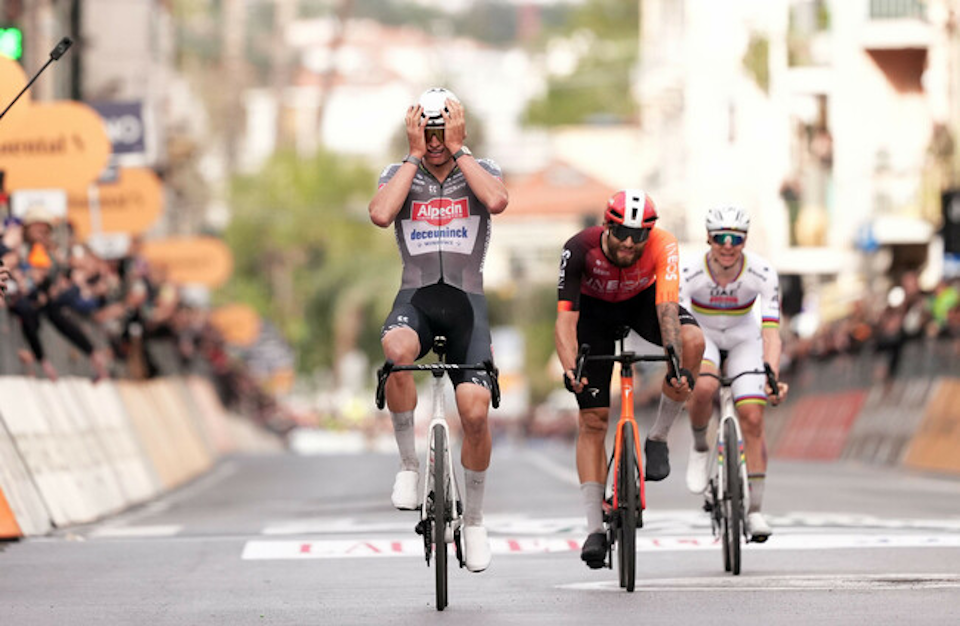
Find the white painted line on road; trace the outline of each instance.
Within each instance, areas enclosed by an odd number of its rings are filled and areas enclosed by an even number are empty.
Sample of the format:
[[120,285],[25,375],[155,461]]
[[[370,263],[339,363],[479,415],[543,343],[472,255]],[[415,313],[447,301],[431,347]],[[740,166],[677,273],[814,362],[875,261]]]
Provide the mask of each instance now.
[[[960,518],[919,519],[889,518],[841,513],[793,512],[782,515],[766,515],[777,536],[810,533],[820,533],[828,529],[849,533],[861,533],[865,531],[912,531],[916,533],[960,532]],[[270,523],[263,528],[262,534],[270,536],[306,535],[310,534],[363,535],[405,532],[412,530],[419,518],[416,512],[372,519],[362,518],[326,516]],[[517,535],[536,536],[567,534],[576,536],[585,535],[587,531],[584,518],[580,516],[541,518],[519,514],[492,514],[485,515],[485,524],[492,535],[509,536]],[[710,535],[710,517],[702,511],[694,510],[649,509],[644,511],[640,536],[645,534],[685,536]]]
[[[242,555],[245,560],[347,558],[363,558],[417,556],[422,558],[424,553],[423,541],[418,538],[391,539],[380,538],[376,539],[338,539],[314,541],[278,540],[255,540],[246,542]],[[921,547],[960,548],[960,535],[786,535],[773,537],[765,544],[746,544],[744,551],[816,550],[831,549]],[[492,554],[540,554],[579,551],[582,543],[578,540],[553,537],[524,537],[512,538],[490,537]],[[680,537],[645,537],[637,536],[637,552],[661,552],[707,550],[720,550],[718,542],[711,537],[696,536]]]
[[[755,576],[751,575],[661,579],[636,579],[635,592],[656,591],[818,591],[882,589],[886,590],[907,589],[939,589],[960,587],[960,576],[953,574],[920,574],[891,573],[883,574],[769,576]],[[559,589],[591,591],[609,591],[622,593],[622,589],[616,580],[605,580],[557,585]]]
[[182,525],[155,525],[151,526],[106,526],[97,529],[90,533],[88,537],[95,538],[122,538],[155,537],[170,537],[179,533],[183,527]]

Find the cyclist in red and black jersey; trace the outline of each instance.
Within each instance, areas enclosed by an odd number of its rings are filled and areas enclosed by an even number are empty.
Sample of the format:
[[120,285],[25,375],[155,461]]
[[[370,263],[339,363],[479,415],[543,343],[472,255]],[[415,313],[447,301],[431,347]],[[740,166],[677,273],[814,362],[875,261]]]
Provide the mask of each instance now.
[[[446,336],[449,363],[477,363],[492,359],[491,338],[481,275],[490,234],[491,215],[504,212],[509,198],[498,166],[488,159],[475,159],[465,144],[464,108],[453,93],[445,89],[430,89],[407,112],[405,121],[410,153],[399,163],[386,167],[380,177],[379,188],[369,206],[370,219],[381,228],[393,225],[403,264],[402,285],[380,335],[385,357],[398,365],[411,364],[429,351],[436,335]],[[450,372],[463,431],[461,458],[465,476],[464,521],[465,566],[472,572],[484,571],[490,563],[490,550],[482,513],[485,477],[490,460],[492,443],[487,417],[492,394],[486,372]],[[397,372],[387,379],[386,396],[401,457],[401,467],[395,479],[391,502],[399,509],[415,509],[418,502],[419,463],[415,450],[414,411],[418,401],[415,383],[410,372]]]
[[653,200],[642,190],[628,189],[615,193],[608,202],[604,225],[585,229],[566,242],[561,258],[558,288],[558,312],[555,330],[556,349],[564,371],[564,384],[576,395],[580,411],[576,457],[589,534],[580,557],[592,568],[602,567],[607,550],[602,521],[602,507],[607,468],[605,446],[609,414],[612,362],[587,362],[581,380],[573,380],[578,346],[585,343],[591,345],[591,354],[613,354],[620,330],[628,326],[649,342],[665,347],[672,346],[682,365],[678,376],[664,379],[658,416],[644,444],[645,480],[658,481],[667,477],[670,470],[666,438],[691,391],[704,349],[703,335],[693,316],[679,305],[679,252],[675,236],[656,226],[657,214]]

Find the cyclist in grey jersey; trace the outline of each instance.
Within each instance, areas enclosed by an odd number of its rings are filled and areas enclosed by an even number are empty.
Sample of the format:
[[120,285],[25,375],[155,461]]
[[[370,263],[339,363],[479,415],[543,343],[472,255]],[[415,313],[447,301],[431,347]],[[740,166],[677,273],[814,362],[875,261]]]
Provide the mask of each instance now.
[[[483,294],[483,266],[490,238],[490,212],[471,189],[464,173],[459,167],[453,168],[442,182],[422,163],[417,169],[410,184],[409,192],[393,223],[398,246],[403,264],[401,289],[413,289],[441,282],[470,293]],[[503,178],[499,167],[488,159],[477,159],[476,163],[488,174],[498,180]],[[399,163],[388,166],[380,176],[380,188],[388,184],[405,164]]]
[[[490,232],[490,216],[504,211],[509,198],[496,164],[476,159],[465,145],[464,108],[452,93],[444,89],[432,89],[422,94],[418,103],[408,108],[405,123],[410,151],[400,164],[391,165],[381,174],[379,188],[368,208],[372,222],[383,228],[393,225],[404,267],[401,287],[380,336],[385,357],[397,364],[411,364],[429,351],[437,334],[448,337],[448,362],[475,363],[492,357],[486,302],[483,292],[482,270]],[[461,454],[465,482],[463,543],[467,570],[474,572],[484,571],[490,563],[490,548],[482,513],[485,477],[490,460],[492,444],[488,421],[491,394],[484,375],[451,376],[455,386],[455,397],[463,431]],[[409,372],[398,372],[387,379],[386,397],[401,458],[401,469],[396,475],[391,500],[398,509],[416,509],[420,465],[415,450],[414,411],[418,402],[415,382]]]

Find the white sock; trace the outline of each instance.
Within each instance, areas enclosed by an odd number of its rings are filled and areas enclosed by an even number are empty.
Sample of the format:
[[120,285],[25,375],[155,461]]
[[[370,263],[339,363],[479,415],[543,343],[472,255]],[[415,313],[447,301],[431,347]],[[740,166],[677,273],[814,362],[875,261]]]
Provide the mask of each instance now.
[[648,438],[658,441],[666,441],[669,432],[672,425],[683,409],[684,403],[676,401],[661,393],[660,405],[657,418],[653,427],[649,433]]
[[748,475],[748,485],[750,497],[750,507],[748,513],[759,512],[761,508],[763,496],[765,480],[765,474],[761,473],[757,474],[752,474]]
[[391,419],[393,424],[394,432],[400,455],[402,470],[419,471],[419,462],[416,454],[416,450],[414,421],[414,410],[395,413],[391,412]]
[[483,524],[483,515],[482,511],[485,488],[485,471],[475,471],[464,468],[465,486],[464,519],[464,526],[478,526]]
[[580,485],[581,499],[587,518],[587,527],[588,533],[603,532],[603,512],[602,507],[604,492],[604,485],[596,482],[585,482]]

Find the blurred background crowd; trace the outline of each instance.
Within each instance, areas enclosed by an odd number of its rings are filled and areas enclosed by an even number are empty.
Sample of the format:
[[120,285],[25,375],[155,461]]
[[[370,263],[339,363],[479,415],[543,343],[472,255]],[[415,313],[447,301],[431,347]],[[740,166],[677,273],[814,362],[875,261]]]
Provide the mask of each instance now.
[[[380,429],[386,422],[372,407],[373,372],[382,356],[378,333],[399,283],[400,264],[392,234],[370,225],[366,209],[381,169],[406,154],[403,113],[426,87],[445,85],[465,103],[469,148],[501,165],[511,204],[495,220],[484,271],[496,357],[502,374],[503,406],[493,415],[507,429],[534,431],[570,410],[572,400],[562,388],[553,343],[559,250],[570,235],[598,220],[612,191],[632,187],[647,189],[685,256],[704,252],[703,214],[712,204],[737,203],[752,215],[748,249],[767,258],[781,275],[786,375],[797,376],[839,359],[864,371],[859,386],[923,370],[917,346],[957,347],[960,238],[960,0],[345,0],[0,0],[0,102],[6,104],[41,67],[62,35],[76,42],[0,121],[0,195],[9,200],[0,252],[15,276],[0,316],[0,365],[4,374],[146,377],[201,368],[217,377],[223,398],[281,429],[306,424],[332,429]],[[935,361],[955,373],[960,359]]]
[[70,223],[58,220],[40,205],[28,209],[22,218],[7,217],[0,240],[0,261],[10,272],[4,298],[0,298],[1,373],[44,377],[55,382],[62,375],[89,375],[95,382],[107,378],[142,380],[158,377],[197,374],[210,377],[225,407],[280,432],[290,426],[274,396],[256,381],[243,360],[232,355],[222,334],[210,319],[208,306],[191,297],[190,291],[166,278],[163,266],[149,263],[140,253],[140,242],[135,240],[122,257],[106,259],[78,240]]

